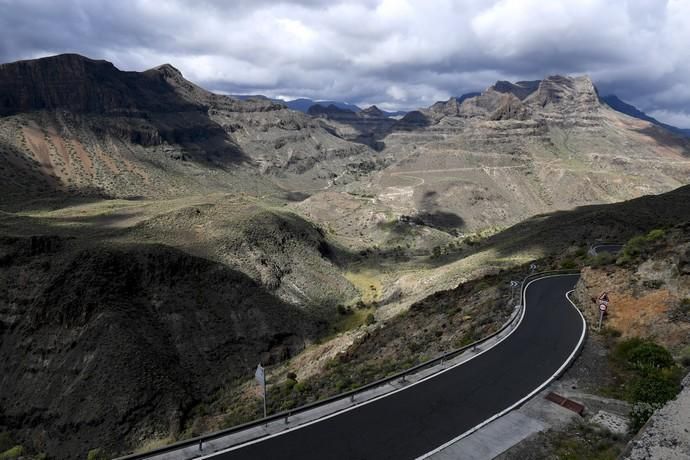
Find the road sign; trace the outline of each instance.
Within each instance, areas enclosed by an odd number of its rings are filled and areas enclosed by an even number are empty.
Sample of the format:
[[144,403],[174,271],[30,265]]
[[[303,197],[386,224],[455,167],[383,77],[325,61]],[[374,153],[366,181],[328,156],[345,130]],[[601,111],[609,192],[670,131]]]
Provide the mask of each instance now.
[[603,303],[599,306],[600,311],[605,312],[607,309],[607,305]]
[[511,281],[510,282],[510,286],[514,288],[518,286],[519,285],[518,281],[513,281],[515,280]]
[[532,263],[529,268],[530,268],[531,271],[535,271],[537,269],[537,265],[534,263]]
[[261,388],[265,387],[265,372],[263,367],[262,367],[260,363],[257,367],[255,374],[256,381],[263,387]]
[[268,417],[267,416],[266,394],[267,392],[266,388],[265,373],[264,369],[260,363],[259,363],[256,370],[255,375],[256,380],[261,386],[263,394],[263,400],[264,418]]

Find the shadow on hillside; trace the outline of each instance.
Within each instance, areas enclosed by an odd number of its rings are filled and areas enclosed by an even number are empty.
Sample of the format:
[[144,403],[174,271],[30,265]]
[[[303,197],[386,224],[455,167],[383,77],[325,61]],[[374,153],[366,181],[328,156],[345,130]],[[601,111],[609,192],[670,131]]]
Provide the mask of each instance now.
[[683,154],[690,157],[690,138],[681,134],[672,132],[659,127],[655,125],[652,125],[648,127],[636,130],[638,132],[654,139],[658,143],[664,146],[672,148],[679,148],[683,150]]
[[625,241],[632,237],[654,229],[672,226],[690,219],[690,186],[685,186],[660,195],[649,195],[620,203],[582,206],[571,210],[559,211],[535,216],[517,224],[487,239],[482,246],[491,247],[502,256],[508,256],[519,251],[538,249],[551,254],[556,254],[573,245],[588,246],[598,241]]

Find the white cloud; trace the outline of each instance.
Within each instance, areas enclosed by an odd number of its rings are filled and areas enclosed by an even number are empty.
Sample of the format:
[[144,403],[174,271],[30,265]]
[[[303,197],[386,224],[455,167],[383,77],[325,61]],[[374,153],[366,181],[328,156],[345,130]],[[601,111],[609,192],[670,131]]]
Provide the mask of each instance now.
[[300,95],[326,99],[337,98],[358,102],[375,102],[390,108],[410,108],[427,105],[444,97],[484,88],[497,79],[535,79],[554,73],[591,74],[604,94],[612,92],[644,109],[684,122],[690,104],[690,4],[687,0],[650,1],[646,0],[427,0],[423,2],[410,0],[285,0],[183,1],[123,0],[115,3],[103,0],[0,0],[0,62],[63,52],[79,52],[91,57],[110,59],[120,68],[142,70],[168,61],[193,80],[212,89],[230,92]]

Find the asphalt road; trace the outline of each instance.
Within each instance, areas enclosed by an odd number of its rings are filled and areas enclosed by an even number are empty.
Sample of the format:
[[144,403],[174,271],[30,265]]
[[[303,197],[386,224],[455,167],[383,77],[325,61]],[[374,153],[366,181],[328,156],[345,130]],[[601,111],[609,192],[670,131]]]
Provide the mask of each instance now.
[[601,245],[597,245],[593,247],[595,254],[606,253],[612,254],[614,255],[618,253],[622,249],[623,245],[619,244],[603,244]]
[[526,293],[527,305],[522,323],[510,336],[491,349],[464,364],[398,392],[330,418],[213,456],[217,460],[304,459],[412,459],[431,451],[519,401],[551,378],[568,359],[580,341],[584,326],[581,316],[565,297],[565,293],[573,288],[579,275],[567,275],[537,280],[529,285]]

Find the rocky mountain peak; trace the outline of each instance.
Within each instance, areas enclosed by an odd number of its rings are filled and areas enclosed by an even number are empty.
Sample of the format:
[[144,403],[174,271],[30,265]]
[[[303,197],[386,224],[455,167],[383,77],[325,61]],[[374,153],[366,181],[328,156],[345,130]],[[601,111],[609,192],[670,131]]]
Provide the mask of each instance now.
[[345,109],[340,108],[333,104],[326,106],[316,104],[311,106],[307,112],[309,115],[319,117],[331,117],[335,118],[344,117],[354,117],[357,115],[353,111]]
[[489,88],[493,90],[502,93],[510,93],[516,96],[518,99],[523,100],[532,93],[539,87],[540,81],[536,80],[534,81],[521,81],[514,83],[507,81],[498,81]]
[[165,63],[152,69],[158,72],[167,77],[172,78],[184,78],[181,71],[176,68],[169,63]]
[[360,112],[361,115],[369,117],[385,117],[386,115],[384,112],[379,109],[376,105],[373,105],[369,107],[364,109]]
[[562,102],[573,101],[577,99],[591,103],[598,102],[598,96],[597,91],[590,77],[586,76],[573,77],[557,75],[547,77],[539,83],[537,90],[529,96],[543,105],[551,103],[556,104]]

